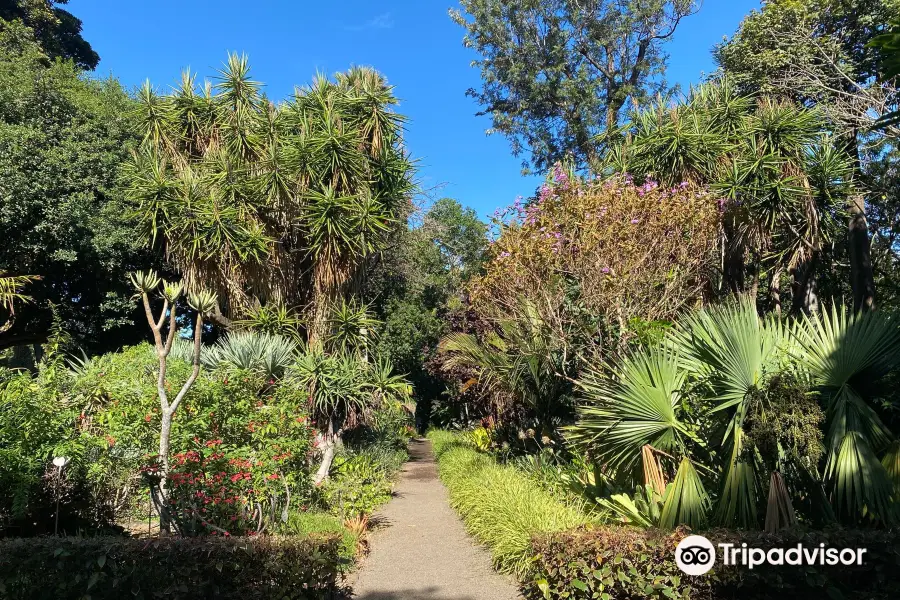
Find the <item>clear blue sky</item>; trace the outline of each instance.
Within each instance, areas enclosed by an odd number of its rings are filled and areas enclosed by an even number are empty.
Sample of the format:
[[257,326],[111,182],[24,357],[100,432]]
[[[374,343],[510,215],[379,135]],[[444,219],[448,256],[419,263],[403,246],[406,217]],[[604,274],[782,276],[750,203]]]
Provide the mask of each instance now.
[[[532,194],[540,178],[520,176],[520,159],[512,156],[505,137],[484,135],[490,119],[475,116],[478,106],[464,91],[480,85],[480,73],[469,64],[477,55],[461,45],[463,32],[446,14],[453,0],[252,0],[163,0],[128,2],[117,0],[70,0],[67,9],[84,21],[84,35],[101,57],[97,76],[115,75],[130,89],[148,78],[162,91],[179,81],[181,69],[189,66],[202,77],[213,76],[231,50],[248,53],[254,78],[264,83],[271,99],[285,98],[298,85],[306,84],[317,71],[331,74],[354,65],[371,65],[386,75],[403,102],[399,110],[410,118],[406,140],[413,155],[421,159],[420,179],[424,188],[436,188],[435,196],[453,196],[485,216],[519,196]],[[668,80],[686,87],[714,69],[709,49],[725,35],[731,35],[745,14],[759,5],[759,0],[705,0],[699,13],[683,21],[667,49],[670,55]]]

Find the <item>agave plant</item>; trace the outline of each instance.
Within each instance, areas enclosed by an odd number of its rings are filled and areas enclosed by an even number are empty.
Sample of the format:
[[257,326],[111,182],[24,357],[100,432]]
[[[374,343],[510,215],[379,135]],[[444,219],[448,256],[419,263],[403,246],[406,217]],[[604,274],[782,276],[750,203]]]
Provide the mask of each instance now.
[[202,356],[205,365],[212,369],[223,365],[239,369],[258,372],[268,380],[279,379],[293,362],[298,349],[297,343],[288,338],[278,335],[248,331],[236,331],[230,333],[208,349]]
[[[868,519],[891,523],[896,519],[895,489],[898,443],[878,415],[874,400],[885,393],[884,377],[900,364],[900,331],[889,317],[872,313],[851,317],[839,310],[798,320],[789,327],[772,318],[760,319],[749,299],[736,304],[700,311],[682,320],[659,346],[638,351],[614,369],[595,369],[578,381],[583,400],[578,422],[569,432],[570,438],[589,452],[621,486],[656,489],[660,508],[652,524],[665,527],[686,524],[696,528],[708,522],[751,529],[762,525],[760,505],[765,504],[765,527],[774,531],[795,521],[795,507],[799,505],[816,521],[836,517],[849,524]],[[601,503],[614,513],[625,517],[637,503],[610,496]]]

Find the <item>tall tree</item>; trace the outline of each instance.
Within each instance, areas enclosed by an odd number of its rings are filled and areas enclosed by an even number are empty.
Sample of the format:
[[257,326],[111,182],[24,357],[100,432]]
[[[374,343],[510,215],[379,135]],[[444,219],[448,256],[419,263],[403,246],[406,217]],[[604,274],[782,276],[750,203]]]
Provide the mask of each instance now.
[[404,118],[390,109],[397,101],[383,76],[368,68],[356,68],[332,80],[321,76],[285,103],[275,104],[262,94],[260,84],[250,78],[247,57],[232,55],[214,83],[198,88],[192,74],[185,72],[181,86],[173,95],[158,96],[147,83],[139,93],[144,141],[129,167],[129,195],[139,203],[145,229],[163,247],[169,260],[182,273],[189,291],[211,285],[223,304],[219,322],[246,315],[258,301],[308,306],[309,339],[323,339],[330,309],[345,296],[361,288],[365,267],[383,251],[390,232],[401,226],[410,206],[413,164],[403,147],[401,135]]
[[0,335],[0,348],[45,342],[52,322],[50,304],[55,305],[67,331],[88,350],[100,351],[141,339],[130,325],[135,312],[126,281],[128,271],[153,265],[153,257],[145,250],[118,178],[121,167],[136,139],[132,133],[132,102],[116,80],[88,80],[72,64],[50,63],[29,28],[14,21],[0,30],[0,240],[0,269],[8,274],[40,276],[26,291],[34,300],[17,308],[15,323]]
[[451,17],[467,31],[463,44],[476,50],[482,57],[474,63],[482,70],[483,88],[466,92],[484,107],[483,113],[492,116],[493,129],[510,138],[514,155],[529,151],[533,166],[540,171],[571,155],[579,166],[585,166],[595,159],[602,145],[600,135],[616,127],[623,108],[629,100],[639,102],[667,88],[663,77],[667,58],[662,45],[673,36],[680,21],[697,10],[699,4],[694,0],[462,0],[463,11],[451,10]]
[[72,59],[76,66],[82,69],[92,70],[98,65],[100,58],[87,41],[81,36],[82,22],[69,12],[56,5],[67,4],[68,0],[0,0],[0,31],[5,27],[4,21],[19,20],[34,31],[34,35],[44,53],[51,58]]
[[875,50],[868,44],[898,13],[898,5],[892,0],[772,0],[746,17],[734,37],[716,48],[715,55],[720,65],[743,91],[782,95],[811,106],[817,106],[828,116],[834,129],[843,140],[845,151],[852,161],[860,192],[849,196],[847,201],[848,225],[847,249],[854,306],[858,310],[869,310],[875,307],[875,282],[873,272],[866,204],[878,199],[873,193],[866,197],[862,190],[873,187],[867,176],[866,153],[879,142],[867,134],[876,117],[883,112],[893,93],[876,81],[877,63]]
[[607,156],[610,165],[617,170],[644,177],[668,186],[685,181],[709,185],[722,199],[724,239],[722,272],[724,287],[737,294],[746,291],[755,296],[760,280],[769,280],[769,298],[761,306],[780,311],[782,274],[791,276],[793,305],[795,312],[815,310],[817,274],[828,261],[828,249],[836,228],[835,216],[850,191],[850,164],[828,134],[828,124],[819,111],[807,109],[790,100],[739,95],[728,80],[708,83],[693,89],[684,104],[672,105],[662,101],[654,108],[637,112],[628,127],[626,141]]

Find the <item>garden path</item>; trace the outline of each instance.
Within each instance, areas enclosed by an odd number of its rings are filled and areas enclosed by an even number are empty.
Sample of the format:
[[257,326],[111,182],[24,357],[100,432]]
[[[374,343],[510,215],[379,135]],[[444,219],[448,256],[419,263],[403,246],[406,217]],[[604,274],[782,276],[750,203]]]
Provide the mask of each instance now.
[[460,519],[449,505],[447,490],[439,480],[430,440],[416,439],[410,443],[410,460],[404,467],[393,498],[376,516],[385,521],[385,527],[376,531],[370,538],[370,553],[352,581],[355,600],[517,600],[521,598],[514,580],[492,570],[490,555],[468,536]]

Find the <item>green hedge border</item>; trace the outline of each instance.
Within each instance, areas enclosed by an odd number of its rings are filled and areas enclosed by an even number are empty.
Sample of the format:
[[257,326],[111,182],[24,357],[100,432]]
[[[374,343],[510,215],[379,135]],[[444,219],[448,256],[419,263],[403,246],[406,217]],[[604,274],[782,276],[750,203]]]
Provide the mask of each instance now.
[[93,538],[23,538],[0,540],[0,598],[14,600],[82,600],[156,599],[179,600],[214,598],[224,600],[275,599],[297,600],[339,598],[342,570],[347,559],[340,556],[341,537],[334,535],[246,538],[167,538],[148,540],[101,537]]

